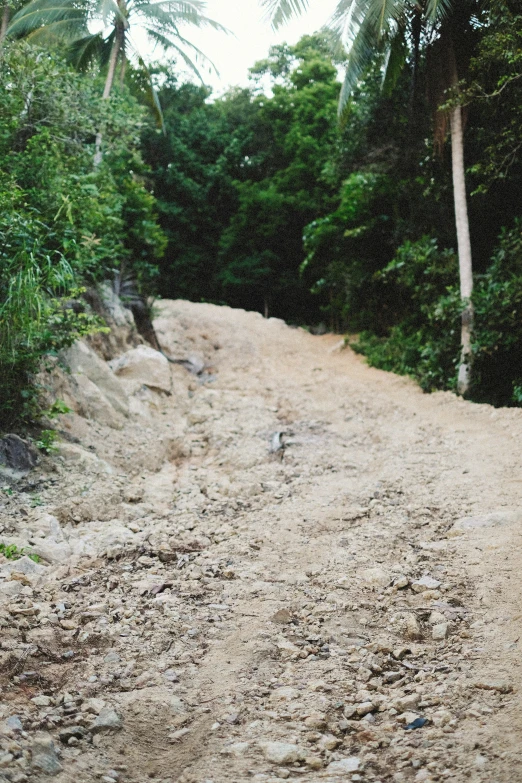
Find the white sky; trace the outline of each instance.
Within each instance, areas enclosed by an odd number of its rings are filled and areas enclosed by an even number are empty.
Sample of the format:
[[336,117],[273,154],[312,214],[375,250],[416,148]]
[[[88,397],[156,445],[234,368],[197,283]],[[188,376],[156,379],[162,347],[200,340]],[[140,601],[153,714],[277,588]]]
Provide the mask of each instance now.
[[312,33],[322,27],[332,14],[338,0],[310,0],[310,8],[306,13],[284,26],[276,33],[271,29],[270,24],[263,19],[264,14],[257,0],[207,0],[206,15],[230,29],[235,35],[228,35],[209,30],[186,29],[187,38],[196,45],[211,59],[218,69],[220,77],[202,70],[202,78],[219,94],[229,86],[247,84],[248,69],[258,60],[265,58],[271,45],[283,42],[296,43],[302,35]]

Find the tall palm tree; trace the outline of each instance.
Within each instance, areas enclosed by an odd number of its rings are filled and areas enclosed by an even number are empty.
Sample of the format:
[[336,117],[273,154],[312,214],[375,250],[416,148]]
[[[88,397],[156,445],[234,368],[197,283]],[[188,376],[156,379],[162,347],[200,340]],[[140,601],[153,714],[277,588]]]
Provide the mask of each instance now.
[[[460,291],[462,301],[461,352],[458,377],[458,392],[465,395],[471,383],[473,312],[471,300],[473,288],[472,259],[465,179],[463,121],[463,110],[458,98],[459,72],[457,39],[461,41],[468,29],[478,0],[340,0],[328,25],[347,46],[348,54],[345,77],[339,103],[339,112],[343,116],[356,85],[379,51],[386,54],[384,85],[391,90],[409,55],[412,56],[415,76],[422,34],[431,58],[429,77],[433,99],[439,108],[448,89],[453,91],[452,107],[449,111],[451,137],[453,188],[459,263]],[[275,28],[307,9],[309,0],[260,0]],[[445,134],[446,114],[437,110],[435,126],[436,143],[440,145]]]
[[[11,37],[25,37],[37,43],[66,43],[69,60],[82,69],[95,60],[107,68],[102,98],[109,99],[119,63],[122,79],[127,58],[132,55],[146,71],[146,66],[132,39],[132,32],[140,28],[153,45],[158,45],[165,51],[175,51],[187,65],[201,77],[195,61],[201,61],[213,68],[212,62],[183,34],[185,26],[208,27],[227,32],[223,26],[204,15],[206,4],[203,0],[32,0],[15,15],[6,32]],[[101,131],[96,138],[95,166],[101,162]],[[151,95],[156,108],[160,112],[156,96],[151,86]]]

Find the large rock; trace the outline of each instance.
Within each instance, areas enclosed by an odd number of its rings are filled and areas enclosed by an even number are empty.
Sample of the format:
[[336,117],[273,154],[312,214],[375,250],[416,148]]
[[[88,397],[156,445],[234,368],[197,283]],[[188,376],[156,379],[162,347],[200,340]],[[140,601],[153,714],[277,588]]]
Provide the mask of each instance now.
[[124,416],[128,416],[128,403],[127,396],[123,387],[107,363],[102,359],[82,341],[77,341],[74,345],[64,351],[62,355],[66,363],[77,380],[79,375],[85,377],[97,387],[115,411]]
[[166,357],[161,353],[148,346],[142,345],[127,352],[117,359],[113,360],[109,363],[115,374],[129,385],[133,392],[143,386],[169,393],[171,392],[172,382],[169,363]]
[[136,326],[133,315],[131,311],[123,306],[121,299],[113,290],[110,282],[103,282],[98,287],[99,294],[104,306],[108,313],[110,318],[116,326],[131,328]]
[[16,560],[11,560],[1,566],[0,567],[0,574],[20,573],[29,576],[40,576],[47,573],[47,567],[35,562],[29,557],[24,555],[24,556]]
[[32,445],[15,434],[6,434],[0,441],[0,464],[15,472],[25,473],[32,469],[37,463],[38,455],[35,449]]
[[80,405],[80,411],[86,418],[94,420],[103,425],[116,429],[122,429],[124,420],[121,414],[118,413],[98,386],[86,376],[78,374],[75,378],[77,384],[78,398],[77,400]]

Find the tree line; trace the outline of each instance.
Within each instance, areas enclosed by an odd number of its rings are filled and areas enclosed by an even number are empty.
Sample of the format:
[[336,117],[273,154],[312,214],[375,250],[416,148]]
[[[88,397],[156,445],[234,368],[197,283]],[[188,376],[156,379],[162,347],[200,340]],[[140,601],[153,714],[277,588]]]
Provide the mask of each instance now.
[[[197,65],[182,26],[220,25],[204,16],[204,3],[94,2],[90,0],[36,0],[19,8],[5,5],[0,36],[0,184],[3,208],[0,218],[0,343],[2,420],[37,416],[38,394],[33,381],[43,359],[101,324],[82,301],[83,288],[109,278],[117,289],[148,300],[156,294],[229,304],[281,317],[294,324],[349,333],[352,345],[374,365],[416,377],[424,389],[448,388],[494,404],[522,404],[522,222],[517,197],[520,190],[522,135],[522,17],[514,0],[394,2],[353,0],[341,4],[328,30],[302,38],[295,46],[279,45],[251,69],[249,87],[232,89],[217,99],[204,87],[180,77],[178,63]],[[136,24],[175,56],[170,65],[152,66],[132,50],[130,32]],[[305,8],[303,3],[267,0],[265,6],[276,26]],[[94,19],[106,20],[103,33],[91,33]]]

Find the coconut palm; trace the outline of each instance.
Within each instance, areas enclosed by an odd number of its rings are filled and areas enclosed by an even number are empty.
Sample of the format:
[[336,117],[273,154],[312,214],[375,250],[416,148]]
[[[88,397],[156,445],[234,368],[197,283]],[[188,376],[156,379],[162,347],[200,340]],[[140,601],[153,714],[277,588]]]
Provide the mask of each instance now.
[[[37,43],[66,43],[69,58],[77,67],[83,68],[95,60],[107,67],[107,71],[102,98],[109,99],[119,63],[121,67],[120,77],[123,81],[126,61],[129,55],[134,56],[141,68],[148,72],[144,61],[134,44],[131,35],[134,30],[141,29],[153,45],[158,45],[165,51],[175,51],[188,66],[200,76],[195,59],[213,66],[203,53],[181,33],[186,26],[209,27],[226,32],[225,28],[203,14],[206,5],[204,0],[33,0],[15,15],[6,33],[13,37],[25,37]],[[149,78],[149,100],[162,124],[161,109],[155,92]],[[102,159],[102,132],[96,134],[94,165],[98,166]],[[92,32],[97,27],[102,31]]]
[[[445,136],[447,113],[439,110],[447,91],[452,89],[453,99],[449,113],[451,136],[453,186],[462,306],[461,351],[458,380],[458,390],[462,395],[468,391],[471,379],[473,312],[471,299],[473,289],[472,258],[465,181],[463,122],[463,109],[458,99],[459,71],[459,54],[462,49],[461,45],[471,27],[478,0],[340,0],[328,25],[348,49],[347,65],[339,103],[339,114],[345,114],[355,87],[378,52],[385,53],[384,87],[392,89],[408,57],[412,58],[415,79],[422,35],[428,52],[428,87],[437,109],[435,116],[435,140],[439,148]],[[306,9],[308,0],[260,0],[275,28]]]
[[226,32],[224,27],[204,15],[206,3],[202,0],[33,0],[15,15],[6,33],[12,37],[26,37],[35,42],[46,43],[67,43],[69,58],[79,67],[84,67],[95,59],[108,67],[102,97],[109,98],[119,63],[124,72],[126,58],[133,55],[144,68],[144,62],[133,42],[132,33],[138,29],[144,31],[151,44],[160,46],[163,50],[176,52],[187,65],[199,75],[197,60],[214,67],[201,51],[184,36],[183,31],[187,26],[212,28]]

